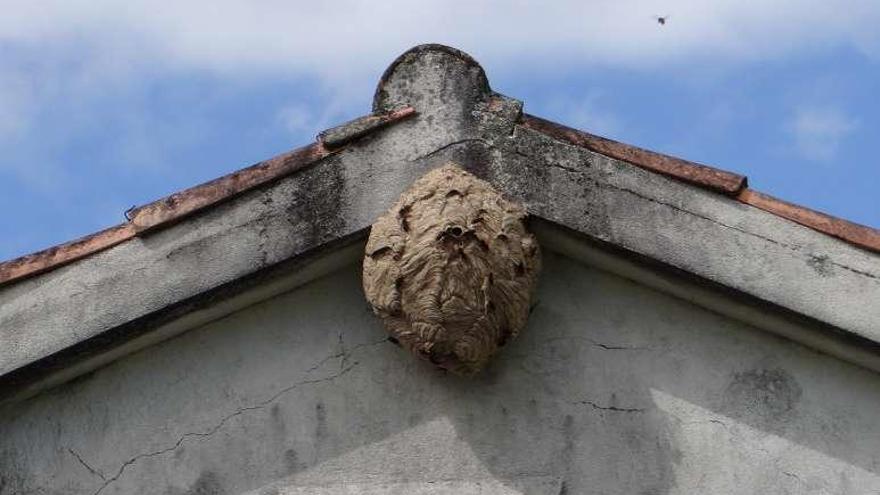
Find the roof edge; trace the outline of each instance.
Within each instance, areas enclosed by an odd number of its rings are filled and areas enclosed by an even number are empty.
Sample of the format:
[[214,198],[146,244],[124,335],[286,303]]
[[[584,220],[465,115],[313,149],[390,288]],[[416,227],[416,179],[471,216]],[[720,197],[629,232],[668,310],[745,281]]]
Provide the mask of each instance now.
[[809,208],[785,201],[751,189],[744,189],[735,197],[738,201],[771,213],[815,230],[845,241],[856,246],[880,254],[880,230],[826,214]]
[[301,148],[281,154],[264,161],[190,188],[172,194],[164,198],[132,210],[129,217],[138,234],[169,224],[202,209],[233,197],[241,193],[310,165],[331,154],[319,141]]
[[323,132],[319,134],[315,143],[282,154],[193,187],[185,189],[143,206],[127,211],[126,216],[129,221],[86,236],[33,253],[0,263],[0,287],[58,268],[112,247],[158,228],[166,227],[188,216],[208,207],[233,198],[240,194],[305,168],[342,149],[349,143],[387,126],[415,115],[413,107],[402,107],[389,112],[369,114]]
[[319,133],[315,143],[280,155],[205,183],[173,194],[167,197],[131,211],[130,219],[139,233],[176,221],[192,213],[299,170],[316,162],[342,149],[348,144],[386,126],[415,115],[415,110],[411,107],[404,107],[387,112],[381,112],[368,115]]
[[83,237],[7,261],[0,264],[0,285],[37,275],[83,258],[100,251],[110,248],[128,240],[136,235],[136,230],[132,224],[125,223],[117,225]]
[[701,187],[706,188],[731,196],[735,195],[747,186],[747,177],[735,173],[640,148],[575,129],[532,115],[523,113],[520,124],[525,127],[537,131],[562,141],[617,159],[624,161],[648,170],[675,178]]
[[613,158],[624,161],[644,169],[726,195],[740,202],[773,214],[874,253],[880,253],[880,230],[843,219],[773,197],[749,188],[747,177],[735,173],[640,148],[572,128],[528,114],[523,114],[520,125],[564,142]]

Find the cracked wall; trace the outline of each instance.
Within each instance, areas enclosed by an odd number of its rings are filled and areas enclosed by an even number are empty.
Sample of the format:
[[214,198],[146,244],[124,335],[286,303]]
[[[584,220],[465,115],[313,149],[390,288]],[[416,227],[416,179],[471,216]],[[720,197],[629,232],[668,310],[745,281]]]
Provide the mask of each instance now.
[[477,493],[567,494],[808,493],[862,494],[880,491],[880,431],[875,420],[880,401],[880,379],[873,373],[817,353],[738,322],[547,251],[544,271],[528,330],[474,379],[461,379],[414,359],[388,341],[362,295],[357,260],[341,271],[130,356],[24,402],[0,407],[0,494],[202,494]]

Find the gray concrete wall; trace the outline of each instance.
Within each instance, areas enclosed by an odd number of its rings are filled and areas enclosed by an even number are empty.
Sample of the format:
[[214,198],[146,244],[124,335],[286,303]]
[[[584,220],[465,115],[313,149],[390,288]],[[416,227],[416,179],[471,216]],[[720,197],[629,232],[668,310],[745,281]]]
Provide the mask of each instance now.
[[880,378],[876,374],[548,251],[536,309],[526,331],[477,379],[461,379],[435,370],[388,343],[362,296],[356,265],[141,351],[28,400],[0,407],[0,494],[398,494],[691,494],[696,493],[863,494],[880,492]]

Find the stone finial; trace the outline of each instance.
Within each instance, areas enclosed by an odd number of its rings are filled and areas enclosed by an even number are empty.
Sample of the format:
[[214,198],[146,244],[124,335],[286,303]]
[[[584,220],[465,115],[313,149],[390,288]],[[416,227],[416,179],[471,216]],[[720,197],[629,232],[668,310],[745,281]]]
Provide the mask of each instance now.
[[400,55],[386,70],[382,76],[376,89],[373,102],[373,112],[378,113],[391,111],[404,106],[413,106],[420,115],[426,112],[452,113],[456,114],[467,111],[478,101],[485,100],[492,92],[484,70],[471,56],[457,49],[437,44],[426,44],[417,46]]
[[461,375],[471,375],[479,371],[494,353],[522,330],[528,318],[531,298],[540,268],[540,252],[535,237],[525,229],[526,211],[522,206],[505,199],[489,184],[453,164],[448,164],[426,174],[415,182],[389,211],[373,224],[367,245],[363,268],[363,283],[366,297],[392,337],[403,347],[440,367]]

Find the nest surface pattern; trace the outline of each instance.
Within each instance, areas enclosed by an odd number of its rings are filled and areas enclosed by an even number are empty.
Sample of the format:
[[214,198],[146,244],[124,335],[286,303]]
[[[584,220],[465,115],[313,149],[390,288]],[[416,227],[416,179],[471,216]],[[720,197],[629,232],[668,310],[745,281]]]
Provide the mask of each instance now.
[[490,185],[452,163],[429,172],[415,182],[389,211],[374,223],[367,243],[363,269],[363,285],[367,299],[383,322],[393,341],[438,366],[460,375],[471,375],[483,368],[491,356],[524,328],[529,314],[531,297],[540,268],[540,252],[536,239],[525,227],[526,211],[521,205],[505,199]]

